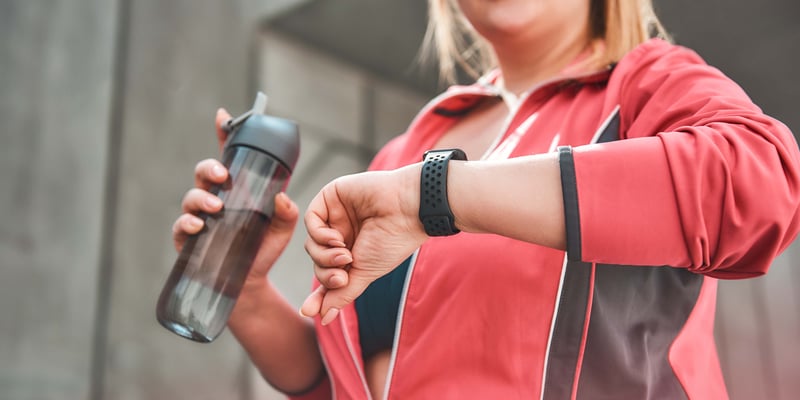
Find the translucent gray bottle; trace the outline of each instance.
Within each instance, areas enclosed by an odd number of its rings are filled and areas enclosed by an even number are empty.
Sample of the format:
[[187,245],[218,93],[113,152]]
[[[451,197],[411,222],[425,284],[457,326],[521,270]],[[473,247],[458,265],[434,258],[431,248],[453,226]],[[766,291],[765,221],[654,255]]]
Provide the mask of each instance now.
[[299,156],[300,141],[297,126],[293,121],[264,115],[266,96],[260,92],[252,109],[222,126],[229,134],[223,150],[222,162],[229,171],[229,181],[214,190],[224,203],[223,211],[205,217],[205,226],[201,232],[189,237],[176,261],[159,297],[156,315],[161,325],[179,335],[195,341],[206,343],[213,341],[224,329],[261,243],[272,219],[275,195],[284,190]]

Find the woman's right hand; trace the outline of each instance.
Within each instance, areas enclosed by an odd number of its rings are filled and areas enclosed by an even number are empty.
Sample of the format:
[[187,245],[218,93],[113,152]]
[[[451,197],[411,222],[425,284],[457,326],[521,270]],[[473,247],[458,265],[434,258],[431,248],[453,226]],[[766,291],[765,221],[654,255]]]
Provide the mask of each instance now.
[[[210,192],[211,187],[224,183],[228,178],[228,171],[219,160],[207,159],[198,163],[195,168],[195,187],[187,191],[182,200],[182,214],[175,221],[172,228],[174,246],[179,253],[189,236],[199,233],[203,229],[204,223],[199,214],[214,214],[222,210],[223,204],[220,198]],[[247,281],[263,283],[266,275],[278,257],[283,251],[291,238],[298,219],[299,211],[295,203],[284,193],[276,195],[273,219],[256,256]],[[219,147],[221,152],[228,134],[220,128],[231,116],[223,109],[218,109],[216,117],[216,131]]]

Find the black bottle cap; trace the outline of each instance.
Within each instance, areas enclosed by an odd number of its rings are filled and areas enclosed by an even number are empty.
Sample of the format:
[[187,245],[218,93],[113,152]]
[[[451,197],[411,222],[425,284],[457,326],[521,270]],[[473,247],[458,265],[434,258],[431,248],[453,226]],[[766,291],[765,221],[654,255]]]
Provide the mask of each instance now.
[[252,114],[235,131],[225,147],[246,146],[259,150],[270,155],[282,163],[292,173],[299,157],[300,145],[299,131],[296,123],[290,120],[261,114]]

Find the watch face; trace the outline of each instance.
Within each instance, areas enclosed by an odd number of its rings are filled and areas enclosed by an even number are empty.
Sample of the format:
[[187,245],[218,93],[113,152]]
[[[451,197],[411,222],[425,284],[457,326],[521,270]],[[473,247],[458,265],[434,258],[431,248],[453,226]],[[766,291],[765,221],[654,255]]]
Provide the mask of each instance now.
[[429,156],[433,156],[435,154],[443,154],[448,155],[445,153],[452,153],[452,155],[448,158],[458,160],[467,160],[466,154],[463,150],[455,148],[457,149],[440,149],[428,150],[423,154],[423,160],[427,159]]

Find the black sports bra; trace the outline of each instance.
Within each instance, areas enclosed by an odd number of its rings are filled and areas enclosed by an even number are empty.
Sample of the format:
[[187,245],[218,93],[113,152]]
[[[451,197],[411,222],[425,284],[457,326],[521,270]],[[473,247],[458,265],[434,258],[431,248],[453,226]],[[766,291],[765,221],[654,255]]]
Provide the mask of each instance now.
[[358,319],[360,341],[363,359],[367,360],[377,353],[392,348],[393,344],[400,302],[404,285],[411,260],[411,256],[391,272],[376,280],[356,299],[355,303]]

